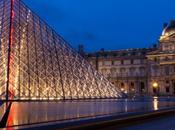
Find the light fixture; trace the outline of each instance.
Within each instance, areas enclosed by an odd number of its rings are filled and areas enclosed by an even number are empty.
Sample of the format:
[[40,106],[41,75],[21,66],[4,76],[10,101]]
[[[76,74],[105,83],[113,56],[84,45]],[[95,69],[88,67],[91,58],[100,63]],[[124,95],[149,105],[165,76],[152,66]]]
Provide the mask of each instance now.
[[159,83],[155,82],[151,85],[155,88],[158,88],[158,84]]
[[124,88],[121,88],[121,91],[124,91]]

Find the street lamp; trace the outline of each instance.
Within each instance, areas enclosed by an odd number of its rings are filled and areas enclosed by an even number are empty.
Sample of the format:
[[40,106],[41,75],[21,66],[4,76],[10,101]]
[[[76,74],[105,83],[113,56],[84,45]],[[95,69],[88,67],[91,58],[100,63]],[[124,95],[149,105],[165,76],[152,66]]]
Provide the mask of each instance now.
[[153,82],[152,87],[153,85],[153,90],[154,94],[158,95],[159,93],[159,84],[157,82]]
[[158,88],[158,84],[159,83],[155,82],[152,84],[153,88]]

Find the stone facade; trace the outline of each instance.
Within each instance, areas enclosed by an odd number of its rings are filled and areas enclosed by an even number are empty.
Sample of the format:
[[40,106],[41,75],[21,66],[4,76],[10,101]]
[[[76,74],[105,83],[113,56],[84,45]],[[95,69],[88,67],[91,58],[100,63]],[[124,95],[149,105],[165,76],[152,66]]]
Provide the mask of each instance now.
[[131,49],[111,51],[106,51],[102,50],[97,52],[87,54],[87,58],[90,63],[100,72],[112,82],[115,86],[120,88],[124,92],[132,96],[142,95],[174,96],[175,94],[175,21],[171,21],[170,24],[165,25],[163,32],[156,47],[148,48],[135,49]]

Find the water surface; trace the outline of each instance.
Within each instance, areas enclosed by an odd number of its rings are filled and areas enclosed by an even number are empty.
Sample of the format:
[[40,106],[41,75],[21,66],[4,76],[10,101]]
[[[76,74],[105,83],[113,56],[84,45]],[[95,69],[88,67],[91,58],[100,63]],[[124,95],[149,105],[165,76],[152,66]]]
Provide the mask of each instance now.
[[[175,101],[174,99],[166,98],[155,98],[153,99],[133,99],[135,100],[130,99],[110,100],[90,100],[80,101],[50,102],[13,102],[11,107],[10,114],[9,114],[7,126],[15,126],[29,124],[47,122],[57,121],[68,120],[76,118],[96,117],[97,116],[121,113],[136,112],[144,111],[155,110],[155,111],[163,108],[175,106]],[[6,107],[0,107],[0,114],[2,110],[3,112],[5,108]]]

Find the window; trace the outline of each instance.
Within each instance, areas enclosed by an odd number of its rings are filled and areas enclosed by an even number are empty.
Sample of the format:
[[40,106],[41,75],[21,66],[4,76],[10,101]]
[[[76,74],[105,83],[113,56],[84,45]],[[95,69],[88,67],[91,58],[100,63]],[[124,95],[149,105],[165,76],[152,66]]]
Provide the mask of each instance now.
[[105,54],[104,53],[104,57],[107,57],[109,55]]
[[140,62],[141,64],[145,64],[145,60],[143,59],[141,59]]
[[135,71],[135,67],[134,69],[133,67],[129,69],[130,73],[130,76],[134,76],[135,74],[134,75]]
[[173,91],[174,89],[173,94],[175,94],[175,81],[173,84]]
[[132,52],[132,55],[135,56],[137,54],[134,52]]
[[134,85],[134,83],[132,81],[131,84],[132,88]]
[[134,64],[140,64],[141,63],[140,59],[135,59],[134,62]]
[[140,87],[141,93],[145,91],[145,83],[144,82],[140,82]]
[[135,91],[134,82],[131,82],[130,85],[130,91],[134,92]]
[[155,76],[157,75],[158,71],[158,66],[154,65],[153,67],[152,65],[152,69],[151,72],[152,70],[152,75]]
[[169,93],[170,91],[169,87],[166,87],[166,93]]
[[170,81],[166,80],[166,84],[169,84],[169,82]]
[[168,61],[170,59],[167,57],[165,57],[165,61]]
[[121,65],[121,61],[116,61],[115,60],[114,65]]
[[104,64],[106,66],[110,66],[111,65],[111,61],[105,61]]
[[124,74],[126,70],[125,68],[121,68],[120,71],[121,74]]
[[145,55],[146,53],[147,52],[142,52],[142,55]]
[[165,75],[169,75],[169,67],[167,65],[165,68]]
[[114,65],[114,61],[112,61],[112,65]]
[[126,56],[128,54],[124,53],[123,52],[122,56]]
[[131,62],[130,60],[124,60],[124,65],[128,65],[132,63]]
[[142,76],[146,75],[145,74],[145,68],[144,67],[140,67],[139,69],[141,77]]
[[116,57],[117,55],[117,53],[115,53],[114,52],[113,57]]
[[154,61],[157,62],[157,58],[155,56]]
[[153,88],[153,93],[156,94],[157,93],[157,89],[155,88]]
[[124,63],[124,61],[122,59],[121,62],[122,66]]

